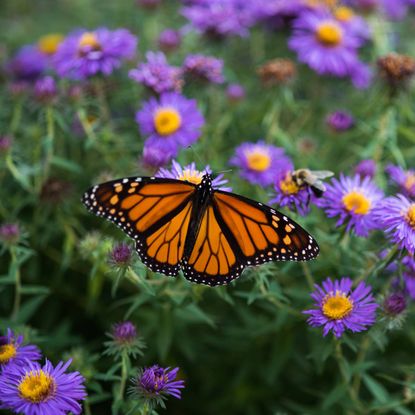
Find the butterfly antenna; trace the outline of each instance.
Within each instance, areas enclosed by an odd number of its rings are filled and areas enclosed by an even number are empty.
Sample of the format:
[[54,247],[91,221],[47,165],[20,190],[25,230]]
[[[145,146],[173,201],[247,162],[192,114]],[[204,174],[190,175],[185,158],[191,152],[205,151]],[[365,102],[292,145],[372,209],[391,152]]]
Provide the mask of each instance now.
[[203,163],[203,162],[198,154],[192,146],[191,145],[187,147],[192,150],[194,154],[195,157],[201,166],[206,165],[206,163]]

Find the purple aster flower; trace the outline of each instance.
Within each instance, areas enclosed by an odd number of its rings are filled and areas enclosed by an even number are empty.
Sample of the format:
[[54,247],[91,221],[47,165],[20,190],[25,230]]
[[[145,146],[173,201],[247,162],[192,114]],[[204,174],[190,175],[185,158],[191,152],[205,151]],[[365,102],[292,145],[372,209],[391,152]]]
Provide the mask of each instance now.
[[25,365],[27,361],[38,361],[41,357],[40,350],[34,345],[23,345],[24,339],[22,335],[16,336],[12,330],[7,329],[7,334],[0,337],[0,369],[7,369],[13,365]]
[[224,82],[223,71],[223,60],[216,58],[212,56],[207,56],[199,54],[194,55],[188,55],[185,60],[183,64],[183,70],[184,74],[194,79],[205,81],[212,83],[220,84]]
[[326,122],[328,126],[337,132],[341,132],[349,130],[354,127],[355,123],[354,118],[351,114],[345,111],[336,111],[329,114],[326,118]]
[[359,175],[362,177],[367,177],[372,178],[375,176],[377,167],[375,161],[371,159],[367,159],[361,161],[356,165],[354,170],[355,174]]
[[359,46],[364,45],[371,37],[371,32],[368,24],[365,19],[358,15],[354,13],[353,9],[346,6],[338,6],[334,11],[334,17],[346,27],[350,33],[354,35],[360,41]]
[[[186,181],[198,185],[202,180],[203,175],[208,174],[213,174],[211,169],[208,165],[202,170],[197,170],[194,162],[183,167],[176,161],[173,159],[171,171],[162,167],[155,175],[156,177],[176,179]],[[223,174],[220,174],[214,178],[212,182],[213,188],[224,191],[232,191],[231,187],[222,187],[229,181],[225,179]]]
[[410,5],[414,5],[414,3],[408,0],[380,0],[381,2],[382,8],[387,17],[391,20],[401,20],[407,15],[408,9]]
[[118,243],[116,244],[115,244],[112,250],[109,255],[110,259],[110,263],[118,267],[126,267],[130,265],[132,257],[132,250],[130,246],[126,243]]
[[245,94],[245,89],[239,84],[230,84],[227,88],[226,93],[229,101],[233,103],[236,103],[241,101],[245,98],[246,92]]
[[177,93],[171,92],[167,92],[160,95],[159,99],[152,98],[144,103],[141,110],[136,113],[136,120],[139,125],[142,134],[148,137],[144,146],[154,146],[164,151],[170,155],[175,156],[179,147],[185,147],[191,144],[197,140],[201,133],[201,129],[204,124],[204,118],[198,109],[196,100],[190,100]]
[[173,51],[179,47],[181,43],[181,35],[180,31],[168,28],[168,29],[163,30],[160,34],[158,40],[158,42],[160,49],[166,52],[170,52]]
[[163,405],[164,400],[166,400],[169,395],[181,400],[181,389],[185,387],[183,380],[176,380],[177,375],[179,368],[177,367],[173,369],[167,368],[162,368],[157,365],[153,365],[153,366],[145,368],[139,371],[137,378],[133,381],[135,385],[131,388],[131,392],[138,397],[146,400],[150,405],[159,404]]
[[39,79],[35,82],[34,91],[34,96],[39,102],[47,104],[52,102],[56,98],[57,94],[57,88],[56,83],[53,77],[49,76],[46,76]]
[[321,286],[315,284],[316,290],[311,295],[315,302],[315,308],[302,312],[309,315],[308,324],[313,327],[319,327],[323,326],[323,336],[326,336],[331,330],[337,338],[341,337],[345,330],[347,329],[353,332],[362,332],[375,323],[377,305],[371,292],[372,288],[361,281],[356,288],[352,291],[352,279],[345,277],[340,280],[332,281],[329,277],[324,281]]
[[258,184],[264,186],[270,185],[274,182],[275,176],[286,164],[291,162],[285,154],[283,149],[272,145],[267,144],[262,141],[255,143],[244,143],[237,147],[235,151],[235,155],[230,159],[229,163],[240,168],[242,177],[253,184]]
[[379,224],[374,214],[375,209],[381,201],[383,197],[383,193],[373,182],[369,177],[362,177],[358,175],[351,177],[347,177],[342,174],[339,179],[332,179],[331,184],[327,184],[327,188],[322,198],[315,200],[315,204],[324,209],[328,217],[339,217],[336,226],[346,225],[346,231],[353,231],[356,235],[366,237],[370,230],[377,229]]
[[357,50],[361,43],[360,39],[346,26],[337,20],[333,15],[321,9],[318,12],[314,11],[303,12],[293,25],[294,29],[293,34],[289,42],[289,47],[296,52],[300,61],[307,64],[320,75],[332,75],[338,77],[350,77],[354,78],[356,87],[362,80],[362,73],[356,73],[356,66],[361,64],[357,55]]
[[143,149],[142,161],[144,165],[149,168],[159,168],[166,165],[174,156],[174,152],[169,153],[164,150],[162,144],[158,146],[150,145],[145,145]]
[[14,79],[20,80],[31,81],[36,79],[46,71],[48,64],[48,59],[35,45],[27,45],[20,49],[7,65],[7,69]]
[[19,225],[16,223],[3,223],[0,227],[0,241],[1,241],[7,244],[15,244],[19,240],[21,233]]
[[10,370],[4,371],[0,378],[0,385],[1,407],[25,415],[64,415],[70,412],[76,415],[82,412],[80,401],[85,399],[86,395],[84,384],[84,378],[77,372],[65,373],[71,363],[70,359],[67,363],[60,362],[55,368],[47,359],[46,363],[42,366],[38,363],[27,361],[25,366],[13,365]]
[[137,68],[129,71],[129,77],[139,83],[152,90],[157,94],[165,92],[174,91],[179,92],[182,87],[181,71],[180,68],[174,67],[168,64],[166,57],[162,52],[147,52],[146,56],[147,62],[139,64]]
[[134,342],[137,336],[137,329],[135,325],[130,321],[122,321],[124,322],[117,323],[113,326],[111,335],[115,341],[122,344],[126,343],[130,343]]
[[409,198],[415,198],[415,171],[410,169],[411,170],[405,170],[398,166],[392,165],[388,165],[385,170],[390,177],[391,181],[399,186],[399,191]]
[[57,73],[62,77],[67,77],[75,79],[84,79],[98,74],[109,75],[116,69],[120,67],[123,60],[133,58],[135,54],[137,43],[137,38],[125,29],[119,29],[112,31],[105,28],[99,28],[93,31],[78,31],[69,35],[61,44],[58,50],[54,56],[54,62]]
[[288,2],[284,0],[257,0],[253,5],[254,7],[253,12],[257,20],[266,22],[270,27],[278,28],[284,25],[285,23],[290,22],[302,12],[307,10],[307,6],[303,0],[291,0]]
[[415,202],[408,199],[403,195],[399,194],[399,195],[386,198],[374,209],[374,215],[382,229],[389,235],[390,239],[402,249],[407,249],[412,256],[415,252]]
[[255,22],[250,3],[243,0],[199,0],[183,8],[182,13],[190,22],[192,27],[204,34],[215,37],[225,37],[230,35],[247,36],[249,27]]
[[384,311],[388,314],[393,316],[394,315],[398,315],[405,311],[406,307],[406,300],[404,294],[400,292],[394,292],[396,293],[392,293],[385,298],[383,304]]
[[275,204],[282,207],[286,206],[291,210],[296,210],[300,215],[304,215],[308,214],[310,210],[309,203],[312,196],[309,189],[305,187],[301,189],[293,179],[292,176],[294,170],[294,166],[291,161],[287,158],[284,163],[280,163],[280,168],[275,177],[274,187],[276,194],[274,198],[270,200],[269,204]]
[[411,299],[415,300],[415,262],[413,258],[408,256],[406,256],[403,260],[402,262],[405,266],[403,274],[403,279],[405,286],[405,291],[411,298]]

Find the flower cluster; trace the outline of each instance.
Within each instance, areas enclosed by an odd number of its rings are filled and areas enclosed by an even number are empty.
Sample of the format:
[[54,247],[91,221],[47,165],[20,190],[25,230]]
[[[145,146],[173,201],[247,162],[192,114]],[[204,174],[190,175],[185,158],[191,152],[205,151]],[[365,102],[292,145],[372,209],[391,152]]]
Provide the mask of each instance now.
[[23,345],[23,335],[16,336],[12,330],[8,329],[6,336],[0,337],[0,407],[12,411],[13,413],[26,415],[81,414],[82,410],[80,402],[85,399],[86,395],[84,384],[84,378],[77,372],[66,373],[71,361],[58,363],[55,367],[46,359],[44,366],[38,363],[41,358],[40,350],[35,345]]

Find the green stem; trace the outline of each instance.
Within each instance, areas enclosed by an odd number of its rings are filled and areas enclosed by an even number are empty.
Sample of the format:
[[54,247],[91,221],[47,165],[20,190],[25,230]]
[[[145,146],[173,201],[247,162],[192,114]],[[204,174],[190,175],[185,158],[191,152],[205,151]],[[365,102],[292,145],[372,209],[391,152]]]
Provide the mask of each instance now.
[[125,390],[128,374],[129,360],[128,355],[124,352],[122,353],[121,370],[121,380],[119,390],[118,399],[121,403],[124,399],[124,396]]
[[150,408],[147,402],[145,402],[143,406],[141,411],[141,415],[150,415],[151,413]]
[[91,409],[90,406],[88,399],[86,399],[84,403],[84,405],[85,415],[92,415]]
[[304,272],[304,274],[308,283],[309,287],[313,292],[315,288],[315,282],[312,275],[309,267],[307,263],[305,262],[301,262],[302,267]]
[[104,121],[109,122],[111,118],[107,99],[105,91],[104,79],[97,79],[95,83],[95,88],[102,118]]
[[45,141],[45,157],[43,173],[43,178],[41,186],[47,178],[49,174],[50,166],[53,156],[54,151],[53,150],[54,144],[55,130],[54,117],[53,108],[50,104],[46,109],[47,135]]
[[[356,361],[356,366],[358,366],[363,363],[365,358],[371,342],[371,338],[367,335],[366,335],[362,342]],[[360,373],[356,373],[353,380],[352,385],[353,392],[357,397],[359,394],[360,387],[361,381],[361,375]]]
[[11,257],[11,268],[15,270],[15,294],[12,313],[12,321],[16,321],[20,310],[21,300],[21,293],[22,289],[21,276],[16,254],[14,246],[10,248]]
[[16,101],[14,108],[10,125],[10,131],[13,135],[15,133],[20,123],[22,111],[23,101],[21,98]]

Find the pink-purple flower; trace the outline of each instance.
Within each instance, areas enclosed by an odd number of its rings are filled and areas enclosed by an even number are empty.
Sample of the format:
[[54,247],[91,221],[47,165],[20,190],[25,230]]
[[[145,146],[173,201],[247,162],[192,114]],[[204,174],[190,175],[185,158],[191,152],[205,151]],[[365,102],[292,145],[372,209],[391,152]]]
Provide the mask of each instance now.
[[84,400],[86,396],[84,382],[84,378],[77,372],[65,373],[72,361],[65,363],[61,362],[55,367],[46,359],[46,363],[42,366],[38,363],[27,361],[24,366],[14,365],[0,376],[0,384],[1,408],[10,410],[16,413],[27,415],[64,415],[71,413],[76,415],[81,414],[82,408],[80,401]]
[[219,84],[224,82],[223,69],[223,60],[216,58],[212,56],[208,56],[199,54],[189,55],[185,58],[183,65],[183,72],[188,78],[193,79],[200,80],[212,83]]
[[372,178],[375,176],[377,168],[376,162],[372,159],[366,159],[361,161],[356,165],[354,169],[354,173],[359,175],[362,177],[367,177]]
[[410,169],[406,170],[399,166],[393,165],[388,165],[385,170],[389,176],[391,181],[399,187],[399,192],[410,198],[415,198],[415,170]]
[[147,61],[139,64],[138,67],[129,71],[129,77],[135,81],[145,86],[157,94],[172,91],[180,92],[182,86],[181,69],[170,65],[167,61],[166,56],[161,52],[151,52],[151,51],[146,54]]
[[359,175],[349,177],[342,174],[339,179],[332,179],[331,183],[327,184],[327,189],[322,198],[315,200],[316,205],[324,209],[328,217],[339,217],[336,226],[346,225],[346,231],[353,231],[356,235],[366,237],[370,231],[379,227],[379,223],[374,214],[375,209],[381,201],[383,197],[383,193],[368,176],[363,178]]
[[353,282],[349,277],[345,277],[338,280],[332,280],[328,278],[320,285],[315,285],[316,290],[311,295],[315,303],[314,308],[302,312],[309,316],[307,321],[310,326],[315,327],[323,327],[323,336],[326,336],[331,330],[337,338],[341,337],[346,330],[354,332],[360,332],[366,330],[370,326],[374,324],[376,319],[376,310],[378,306],[373,296],[371,287],[363,282],[360,282],[355,289],[352,289]]
[[7,69],[13,78],[19,80],[32,81],[36,79],[44,73],[48,66],[48,61],[47,56],[40,51],[39,48],[34,45],[27,45],[20,48],[17,52],[7,64]]
[[110,30],[106,28],[99,28],[92,31],[83,30],[77,31],[67,36],[65,40],[61,43],[54,57],[54,63],[57,73],[62,77],[66,77],[74,79],[85,79],[99,74],[104,75],[108,75],[112,74],[114,70],[120,67],[123,61],[131,59],[135,56],[138,38],[125,29]]
[[354,117],[348,112],[343,110],[340,110],[329,113],[326,118],[326,122],[329,127],[336,132],[342,132],[347,131],[354,127],[355,123]]
[[11,329],[7,329],[6,335],[0,337],[0,369],[7,369],[13,365],[23,366],[28,361],[38,361],[41,357],[41,353],[37,346],[33,345],[23,345],[24,339],[22,335],[16,335]]
[[286,164],[290,162],[289,158],[285,154],[283,149],[266,143],[261,140],[256,143],[249,142],[243,143],[236,148],[234,156],[230,159],[229,163],[240,168],[240,175],[245,179],[253,184],[259,184],[263,186],[267,186],[273,184],[276,174],[283,169]]
[[[193,162],[183,167],[176,161],[172,160],[172,169],[161,168],[154,176],[164,178],[169,178],[186,181],[197,185],[201,183],[204,174],[213,174],[211,169],[208,165],[202,170],[198,170],[195,163]],[[231,187],[224,187],[223,185],[227,184],[228,180],[224,178],[224,174],[220,174],[213,178],[212,183],[213,188],[224,191],[232,191]]]
[[300,14],[293,24],[293,33],[289,43],[289,47],[296,52],[300,61],[307,64],[320,75],[330,75],[342,78],[349,77],[357,88],[363,88],[368,86],[370,81],[370,72],[367,67],[360,62],[357,53],[357,51],[361,44],[361,39],[349,27],[338,20],[330,13],[322,8],[315,11],[308,11]]
[[198,109],[196,100],[188,99],[182,95],[172,92],[162,93],[159,98],[151,98],[143,104],[142,108],[136,114],[136,120],[138,124],[142,135],[147,138],[144,146],[153,146],[163,151],[171,157],[176,156],[179,148],[186,147],[193,143],[200,137],[202,128],[204,124],[204,118]]
[[391,241],[396,244],[402,249],[406,249],[412,256],[415,252],[415,203],[403,195],[399,194],[400,195],[388,197],[379,204],[374,211],[375,218],[378,222],[379,226],[388,236]]

